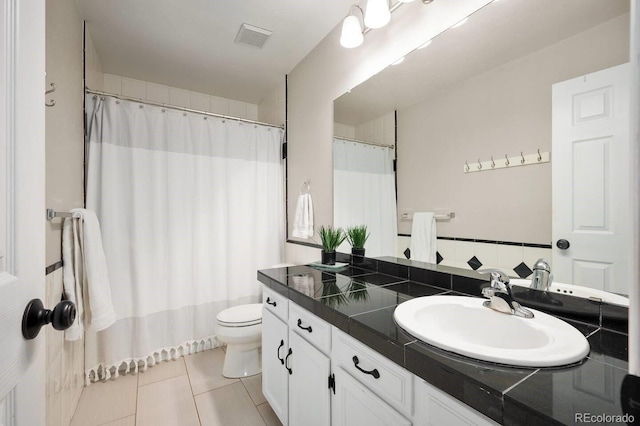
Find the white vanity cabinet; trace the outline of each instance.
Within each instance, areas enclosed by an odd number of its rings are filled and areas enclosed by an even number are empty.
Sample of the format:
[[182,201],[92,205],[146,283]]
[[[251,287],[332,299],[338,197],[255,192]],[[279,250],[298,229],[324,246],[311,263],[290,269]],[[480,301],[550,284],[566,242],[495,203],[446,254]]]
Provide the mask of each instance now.
[[288,300],[287,318],[278,317],[273,311],[274,306],[266,304],[267,298],[276,302],[276,310],[280,304],[277,295],[265,288],[263,300],[262,377],[264,395],[283,425],[330,425],[330,399],[329,388],[330,360],[329,355],[331,326]]
[[263,306],[262,371],[263,394],[282,423],[291,426],[327,425],[340,426],[409,426],[413,424],[421,426],[495,426],[497,423],[414,375],[367,346],[270,289],[264,288]]

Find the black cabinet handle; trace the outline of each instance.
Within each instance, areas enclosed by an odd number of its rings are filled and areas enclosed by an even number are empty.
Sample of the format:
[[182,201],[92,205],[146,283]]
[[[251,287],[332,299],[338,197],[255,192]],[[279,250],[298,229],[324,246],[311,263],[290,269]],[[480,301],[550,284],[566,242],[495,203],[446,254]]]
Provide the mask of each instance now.
[[379,371],[376,369],[370,370],[372,371],[367,371],[358,366],[359,360],[357,356],[353,356],[353,358],[352,359],[356,368],[363,373],[366,374],[372,375],[375,379],[379,379],[380,375]]
[[289,348],[287,356],[286,356],[284,364],[285,364],[285,367],[288,371],[290,375],[292,374],[292,370],[288,365],[288,360],[289,358],[292,354],[292,350],[293,349]]
[[282,339],[281,342],[277,349],[277,356],[283,366],[285,362],[283,358],[280,357],[279,352],[280,354],[280,349],[284,346],[284,342]]
[[308,331],[310,333],[312,332],[312,328],[311,326],[305,327],[302,326],[302,320],[300,319],[298,319],[297,326],[302,329]]
[[266,302],[266,303],[275,307],[276,307],[276,301],[271,301],[270,297],[267,297]]

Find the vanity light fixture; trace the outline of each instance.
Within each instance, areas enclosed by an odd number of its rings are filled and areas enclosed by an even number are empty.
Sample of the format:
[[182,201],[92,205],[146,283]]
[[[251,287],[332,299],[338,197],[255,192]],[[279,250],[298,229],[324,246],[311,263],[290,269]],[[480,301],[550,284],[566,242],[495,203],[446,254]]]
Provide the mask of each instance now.
[[391,17],[388,0],[367,0],[366,11],[364,17],[364,24],[368,27],[374,29],[381,28],[389,22]]
[[363,43],[364,39],[362,24],[361,23],[363,19],[363,13],[359,6],[351,6],[350,13],[343,21],[340,42],[341,45],[346,48],[354,48],[359,46]]

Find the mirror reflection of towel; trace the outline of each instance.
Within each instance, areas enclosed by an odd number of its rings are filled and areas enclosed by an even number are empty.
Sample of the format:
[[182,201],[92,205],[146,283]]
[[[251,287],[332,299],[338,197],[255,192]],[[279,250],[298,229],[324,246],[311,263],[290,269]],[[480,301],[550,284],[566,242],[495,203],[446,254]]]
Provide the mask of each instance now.
[[410,251],[411,260],[414,260],[436,264],[437,237],[436,232],[436,222],[434,212],[416,212],[413,216],[413,220],[411,236]]
[[293,283],[293,288],[297,291],[309,297],[313,297],[314,293],[315,282],[313,275],[309,274],[303,274],[299,275],[295,275],[292,277]]
[[299,194],[295,213],[292,236],[305,239],[313,237],[314,233],[313,212],[313,205],[310,193]]

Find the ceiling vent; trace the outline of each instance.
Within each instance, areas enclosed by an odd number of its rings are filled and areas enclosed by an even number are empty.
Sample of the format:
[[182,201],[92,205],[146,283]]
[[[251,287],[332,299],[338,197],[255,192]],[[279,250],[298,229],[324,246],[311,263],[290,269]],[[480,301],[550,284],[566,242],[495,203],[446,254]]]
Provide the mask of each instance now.
[[269,37],[273,33],[271,31],[243,23],[240,28],[235,39],[235,42],[245,44],[259,48],[262,48],[265,43]]

